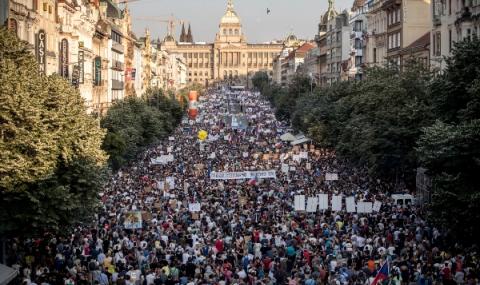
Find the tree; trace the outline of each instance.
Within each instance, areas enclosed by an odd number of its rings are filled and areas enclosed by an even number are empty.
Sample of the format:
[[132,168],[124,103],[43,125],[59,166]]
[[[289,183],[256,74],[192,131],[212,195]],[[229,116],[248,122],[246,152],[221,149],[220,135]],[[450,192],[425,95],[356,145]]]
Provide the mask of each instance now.
[[446,59],[447,67],[444,72],[435,79],[431,87],[431,92],[434,99],[433,106],[438,120],[430,126],[423,128],[423,132],[418,142],[417,153],[420,162],[428,171],[433,180],[434,189],[432,197],[431,212],[431,220],[448,231],[448,237],[465,244],[477,243],[480,232],[476,224],[480,218],[480,198],[478,174],[480,170],[480,99],[480,71],[477,66],[480,62],[480,40],[475,36],[473,39],[456,43],[453,50],[452,57]]
[[270,81],[269,77],[267,72],[263,71],[259,71],[254,74],[255,75],[251,78],[254,88],[260,91],[263,91],[269,85]]
[[171,96],[166,96],[163,90],[159,89],[150,89],[141,98],[129,97],[122,101],[115,103],[109,110],[107,114],[101,121],[101,125],[109,131],[103,144],[103,149],[110,155],[109,164],[114,169],[119,169],[127,162],[135,158],[140,151],[170,134],[181,121],[184,111],[181,105]]
[[76,90],[65,80],[57,76],[47,76],[39,74],[37,64],[26,43],[20,41],[8,31],[1,29],[0,34],[0,116],[1,133],[0,146],[0,209],[0,234],[25,233],[38,233],[44,231],[56,231],[80,222],[91,214],[96,205],[98,192],[103,184],[103,168],[107,158],[101,147],[105,133],[99,126],[97,121],[86,113],[84,101]]

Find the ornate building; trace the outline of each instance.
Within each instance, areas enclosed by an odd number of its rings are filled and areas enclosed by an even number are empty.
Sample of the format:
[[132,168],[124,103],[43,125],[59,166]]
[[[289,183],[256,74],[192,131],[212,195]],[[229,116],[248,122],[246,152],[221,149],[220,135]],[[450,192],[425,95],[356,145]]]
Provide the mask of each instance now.
[[182,54],[186,61],[188,71],[187,82],[195,82],[207,85],[213,81],[229,79],[241,82],[250,77],[257,71],[264,70],[272,75],[274,57],[275,58],[283,48],[283,43],[275,43],[253,44],[247,43],[246,38],[243,32],[241,21],[234,9],[232,0],[229,0],[225,14],[221,19],[218,32],[213,43],[194,43],[190,26],[187,35],[183,27],[179,43],[170,34],[166,37],[161,45],[163,50],[173,53],[178,53]]

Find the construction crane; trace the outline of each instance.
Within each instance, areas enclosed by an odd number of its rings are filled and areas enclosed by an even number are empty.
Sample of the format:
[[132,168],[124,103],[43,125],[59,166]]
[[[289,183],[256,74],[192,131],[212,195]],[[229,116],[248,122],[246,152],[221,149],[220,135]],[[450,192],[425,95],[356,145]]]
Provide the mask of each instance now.
[[[167,25],[167,34],[172,37],[175,32],[175,28],[177,24],[181,25],[185,23],[185,21],[178,19],[172,15],[168,18],[168,19],[160,17],[137,17],[133,18],[136,20],[145,21],[159,22],[168,24]],[[133,0],[136,1],[141,1],[139,0]]]
[[129,3],[141,1],[142,0],[122,0],[117,2],[119,3],[117,4],[124,4],[124,5]]

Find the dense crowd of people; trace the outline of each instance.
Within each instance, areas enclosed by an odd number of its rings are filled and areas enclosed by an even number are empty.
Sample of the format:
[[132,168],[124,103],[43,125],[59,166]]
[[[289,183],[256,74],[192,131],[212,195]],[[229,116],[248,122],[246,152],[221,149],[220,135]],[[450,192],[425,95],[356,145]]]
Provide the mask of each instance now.
[[[479,263],[475,249],[469,251],[453,246],[455,241],[445,241],[440,231],[427,223],[420,209],[413,205],[395,205],[390,198],[393,186],[369,177],[363,169],[354,168],[337,158],[334,151],[314,147],[307,143],[294,146],[280,138],[288,129],[287,124],[276,120],[270,106],[258,93],[242,92],[228,96],[235,99],[248,126],[232,127],[232,120],[225,120],[232,106],[224,91],[212,91],[200,100],[200,116],[195,120],[184,120],[171,137],[143,153],[140,158],[114,175],[101,195],[103,204],[94,226],[77,228],[73,233],[61,236],[46,235],[41,238],[10,241],[8,263],[19,271],[20,284],[116,284],[120,285],[195,284],[306,284],[372,284],[380,267],[386,263],[389,267],[388,284],[479,284]],[[294,195],[313,196],[320,193],[332,195],[354,196],[357,201],[382,201],[382,209],[368,214],[326,210],[313,212],[294,211]],[[277,178],[232,180],[212,180],[209,175],[214,172],[257,171],[275,169]],[[326,181],[325,173],[338,173],[338,181]],[[202,142],[196,137],[200,130],[208,131],[208,138]],[[174,158],[158,164],[155,159],[162,156]],[[301,152],[308,152],[308,158],[292,159]],[[190,209],[193,204],[199,204],[200,211]],[[281,170],[286,163],[289,167],[288,171]]]

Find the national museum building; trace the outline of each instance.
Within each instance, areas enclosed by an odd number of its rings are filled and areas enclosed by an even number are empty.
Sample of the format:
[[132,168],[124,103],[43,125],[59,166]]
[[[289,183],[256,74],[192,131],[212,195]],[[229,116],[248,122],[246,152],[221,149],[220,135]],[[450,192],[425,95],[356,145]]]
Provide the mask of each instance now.
[[195,82],[207,85],[213,81],[224,80],[229,79],[244,82],[248,75],[250,79],[255,72],[263,70],[268,72],[271,77],[272,73],[274,59],[284,47],[282,42],[259,44],[253,44],[247,43],[246,38],[243,32],[241,21],[234,9],[232,0],[229,0],[226,13],[221,19],[218,32],[216,35],[214,43],[204,43],[194,42],[190,28],[187,36],[184,27],[178,43],[172,35],[167,35],[160,47],[170,53],[177,53],[182,54],[185,59],[188,69],[187,82]]

